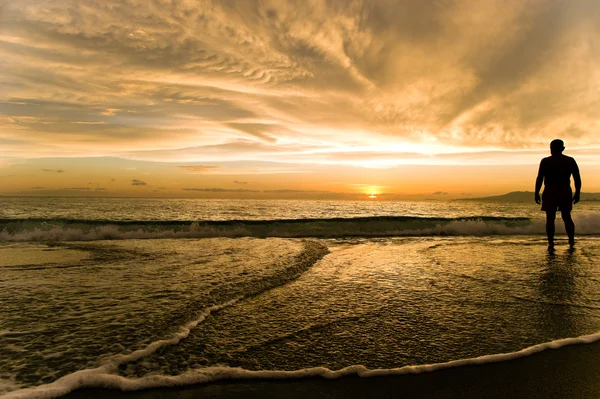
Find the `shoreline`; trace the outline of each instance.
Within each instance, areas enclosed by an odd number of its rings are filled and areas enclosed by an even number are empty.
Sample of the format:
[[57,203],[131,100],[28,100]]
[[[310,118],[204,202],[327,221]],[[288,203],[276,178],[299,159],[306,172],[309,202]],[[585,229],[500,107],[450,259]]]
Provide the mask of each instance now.
[[212,383],[169,388],[157,388],[126,392],[115,389],[87,388],[74,391],[62,397],[69,399],[96,398],[107,397],[129,399],[182,398],[338,398],[389,397],[415,398],[419,397],[436,398],[564,398],[580,399],[600,397],[600,362],[600,342],[585,344],[574,344],[555,349],[551,349],[514,359],[499,362],[474,365],[464,365],[415,374],[410,374],[368,377],[349,376],[333,379],[314,377],[296,379],[262,380],[251,379],[227,380]]

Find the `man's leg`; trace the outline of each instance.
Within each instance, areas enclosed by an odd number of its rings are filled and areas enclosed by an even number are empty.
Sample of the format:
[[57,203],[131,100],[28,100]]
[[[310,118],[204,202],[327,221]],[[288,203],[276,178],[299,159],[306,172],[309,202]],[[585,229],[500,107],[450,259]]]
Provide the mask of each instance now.
[[570,246],[573,247],[575,242],[574,243],[575,226],[573,221],[569,210],[564,210],[566,211],[561,210],[561,216],[564,222],[566,232],[568,236]]
[[556,210],[549,210],[551,211],[546,211],[546,230],[548,241],[548,248],[550,249],[554,248],[554,240],[555,226]]

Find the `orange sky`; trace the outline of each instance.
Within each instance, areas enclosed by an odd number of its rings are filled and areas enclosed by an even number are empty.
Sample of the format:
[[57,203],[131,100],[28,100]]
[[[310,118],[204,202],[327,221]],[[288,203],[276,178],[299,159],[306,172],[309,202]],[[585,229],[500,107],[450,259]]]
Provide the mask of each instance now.
[[364,198],[370,191],[382,194],[380,198],[452,198],[499,194],[510,191],[532,190],[539,159],[547,155],[550,140],[563,137],[569,155],[576,157],[582,172],[584,191],[600,191],[600,3],[595,1],[424,1],[420,0],[184,1],[0,1],[0,195],[108,195],[273,198]]

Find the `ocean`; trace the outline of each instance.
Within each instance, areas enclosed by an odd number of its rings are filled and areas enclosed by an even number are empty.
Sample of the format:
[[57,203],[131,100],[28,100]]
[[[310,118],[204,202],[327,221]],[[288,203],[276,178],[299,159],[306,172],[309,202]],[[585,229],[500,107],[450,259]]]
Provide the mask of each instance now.
[[576,250],[569,250],[559,217],[556,252],[547,252],[543,216],[536,204],[471,201],[335,201],[0,197],[0,394],[2,398],[56,398],[82,387],[106,387],[135,390],[203,383],[208,384],[225,379],[282,379],[294,377],[358,375],[364,377],[501,361],[573,343],[592,342],[600,338],[600,203],[585,202],[575,205]]

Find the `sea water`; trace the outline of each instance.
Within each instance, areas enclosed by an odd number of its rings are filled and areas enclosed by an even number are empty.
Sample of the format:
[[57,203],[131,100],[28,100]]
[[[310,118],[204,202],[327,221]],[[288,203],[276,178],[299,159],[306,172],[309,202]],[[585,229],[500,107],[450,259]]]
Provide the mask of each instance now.
[[248,201],[137,199],[1,198],[0,203],[0,391],[8,397],[56,397],[83,386],[104,386],[133,389],[212,381],[224,378],[285,378],[290,376],[395,373],[407,366],[453,364],[502,359],[566,343],[597,340],[600,327],[600,210],[595,203],[579,203],[574,212],[578,235],[576,250],[569,250],[565,240],[558,240],[556,252],[547,252],[542,218],[536,205],[476,202]]

